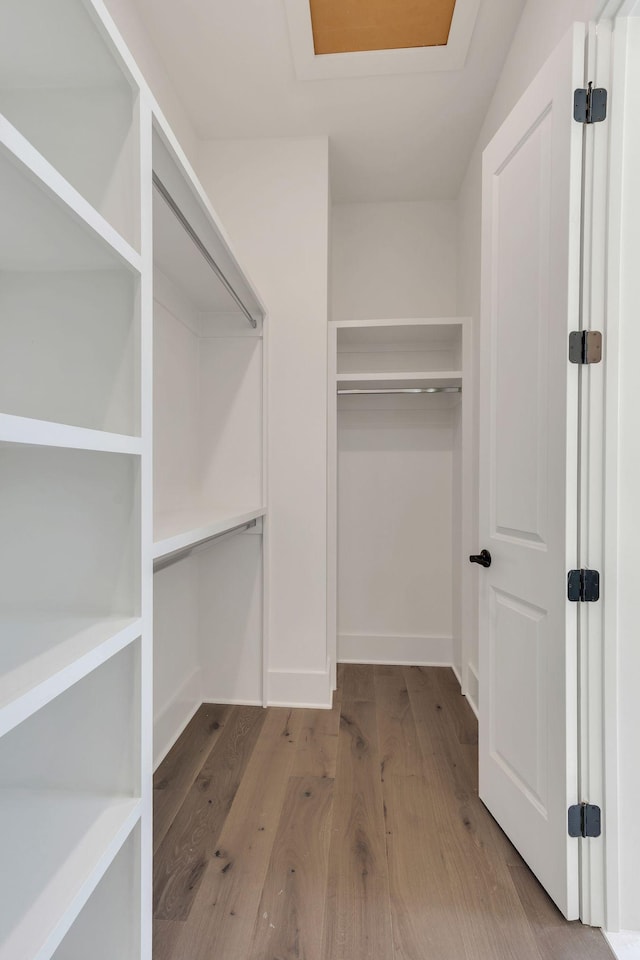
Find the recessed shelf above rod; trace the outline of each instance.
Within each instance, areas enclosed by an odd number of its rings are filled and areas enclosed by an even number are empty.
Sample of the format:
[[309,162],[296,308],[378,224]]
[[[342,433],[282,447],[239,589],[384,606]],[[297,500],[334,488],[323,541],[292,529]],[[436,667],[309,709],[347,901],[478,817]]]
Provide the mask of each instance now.
[[357,396],[380,395],[408,395],[431,394],[458,394],[462,393],[462,387],[457,386],[453,387],[404,388],[390,389],[337,389],[338,396]]
[[257,328],[257,321],[229,282],[202,240],[180,208],[158,175],[154,171],[152,177],[154,187],[178,221],[203,258],[247,319],[253,328]]

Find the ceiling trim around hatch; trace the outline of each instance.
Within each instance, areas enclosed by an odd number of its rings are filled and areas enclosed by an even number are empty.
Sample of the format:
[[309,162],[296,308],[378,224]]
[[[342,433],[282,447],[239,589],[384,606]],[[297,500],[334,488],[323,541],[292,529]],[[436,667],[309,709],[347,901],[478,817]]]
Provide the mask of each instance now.
[[463,68],[467,57],[481,0],[457,0],[447,44],[442,46],[327,54],[315,53],[309,0],[283,0],[287,17],[291,49],[297,78],[303,80],[314,80],[395,75],[459,70]]

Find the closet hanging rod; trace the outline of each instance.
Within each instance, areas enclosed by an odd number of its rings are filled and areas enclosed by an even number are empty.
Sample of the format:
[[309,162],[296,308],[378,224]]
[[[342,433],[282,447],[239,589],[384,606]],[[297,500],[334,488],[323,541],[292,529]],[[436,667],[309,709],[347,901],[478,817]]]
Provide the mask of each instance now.
[[155,560],[153,565],[154,573],[167,567],[189,555],[193,550],[208,543],[227,536],[243,531],[248,530],[257,526],[257,520],[254,519],[233,527],[200,539],[167,555],[159,557]]
[[338,389],[336,393],[340,396],[390,395],[409,395],[426,394],[449,393],[461,394],[463,387],[430,387],[428,388],[395,388],[363,389]]
[[253,328],[257,328],[257,322],[229,282],[196,232],[156,173],[152,172],[152,178],[153,184],[169,208],[175,216],[202,256],[249,321]]

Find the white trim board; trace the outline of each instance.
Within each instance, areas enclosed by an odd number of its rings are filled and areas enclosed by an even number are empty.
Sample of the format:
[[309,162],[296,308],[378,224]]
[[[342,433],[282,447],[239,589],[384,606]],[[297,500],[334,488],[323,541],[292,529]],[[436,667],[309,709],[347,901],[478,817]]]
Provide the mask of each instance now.
[[244,698],[221,698],[217,696],[211,696],[211,697],[204,695],[202,701],[201,705],[219,705],[242,706],[250,706],[263,707],[262,701],[258,699]]
[[467,665],[467,682],[466,687],[463,691],[474,713],[478,718],[479,704],[479,677],[477,672],[470,662]]
[[326,668],[320,671],[298,670],[285,670],[269,669],[267,676],[267,705],[297,708],[331,709],[333,704],[333,693],[331,679],[331,661],[327,660]]
[[165,705],[154,719],[153,731],[154,753],[154,772],[167,755],[204,701],[201,694],[201,669],[198,667],[185,679],[169,702]]
[[640,960],[640,931],[636,932],[630,932],[610,933],[603,931],[604,936],[611,948],[615,957],[619,960]]
[[349,663],[363,663],[396,665],[443,666],[450,667],[452,662],[452,636],[436,637],[414,635],[395,636],[384,635],[339,634],[338,639],[338,662]]

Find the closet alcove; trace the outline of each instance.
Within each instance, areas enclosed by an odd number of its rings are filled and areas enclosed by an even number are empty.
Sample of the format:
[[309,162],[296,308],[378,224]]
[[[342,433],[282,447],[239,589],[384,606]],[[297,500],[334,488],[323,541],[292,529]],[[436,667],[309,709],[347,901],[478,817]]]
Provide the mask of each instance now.
[[454,646],[460,643],[463,612],[462,581],[463,478],[469,427],[465,390],[469,351],[469,325],[465,318],[342,320],[330,324],[329,339],[329,642],[337,662],[405,664],[454,664]]
[[224,236],[158,128],[153,137],[154,379],[154,717],[154,751],[158,762],[202,701],[263,703],[263,522],[266,496],[263,453],[265,421],[264,386],[266,324],[263,307],[227,248]]

